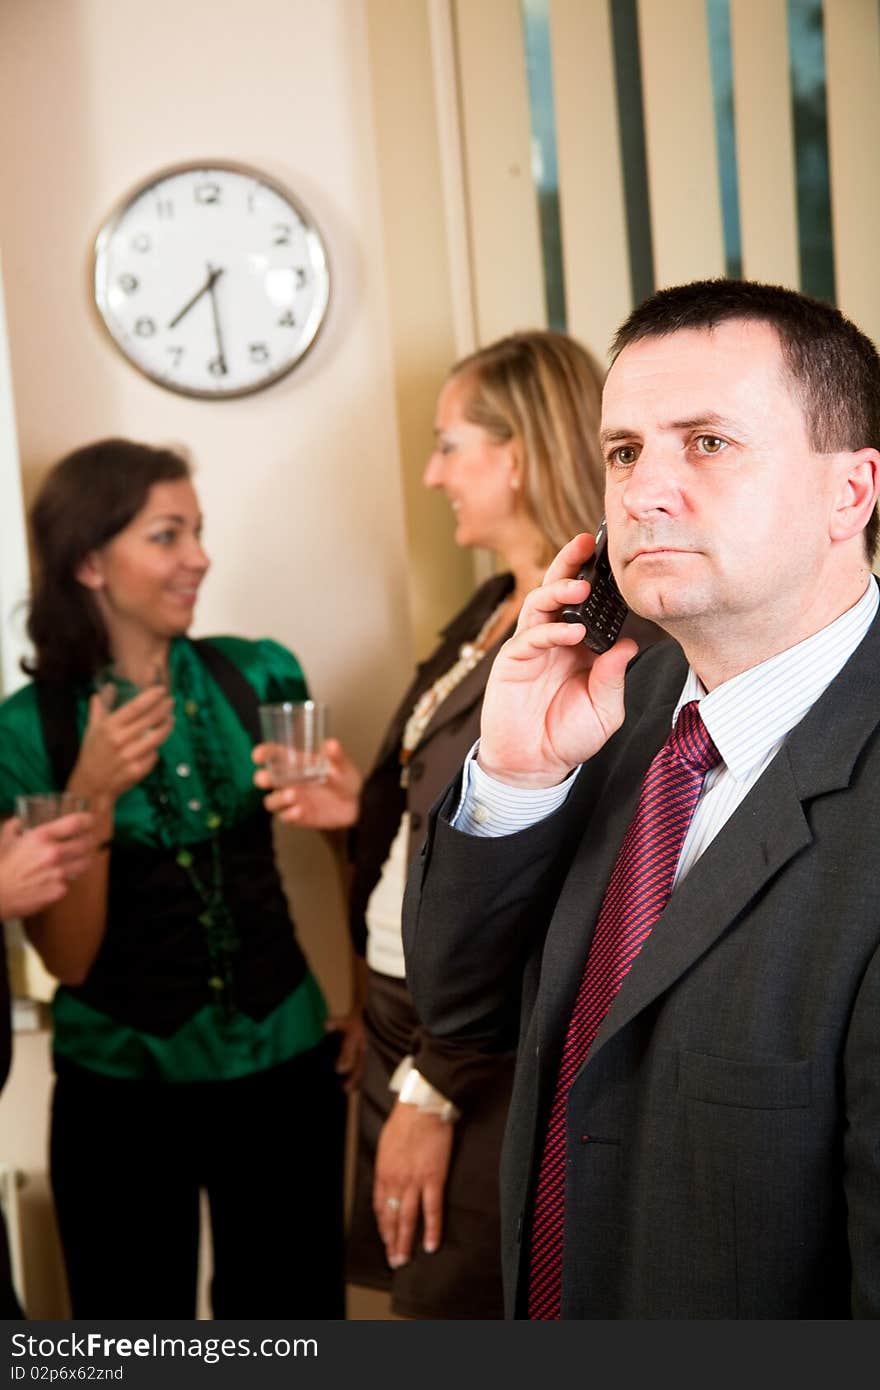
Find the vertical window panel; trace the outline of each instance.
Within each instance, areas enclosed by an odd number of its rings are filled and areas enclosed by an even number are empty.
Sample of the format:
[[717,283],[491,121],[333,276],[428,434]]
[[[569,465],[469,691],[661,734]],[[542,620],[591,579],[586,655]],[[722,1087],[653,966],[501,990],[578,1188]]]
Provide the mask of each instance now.
[[648,178],[637,0],[608,0],[611,13],[616,77],[618,118],[622,155],[633,304],[637,304],[650,295],[655,287],[654,259]]
[[[567,319],[569,330],[592,349],[599,361],[604,363],[612,336],[632,306],[629,249],[610,8],[607,0],[550,0],[552,59],[556,117]],[[643,159],[642,190],[647,208]],[[652,284],[648,242],[648,281]],[[650,228],[646,214],[642,224]]]
[[788,0],[789,37],[795,146],[801,289],[821,299],[835,301],[835,286],[828,159],[824,22],[821,0]]
[[737,279],[742,275],[742,257],[738,187],[737,151],[734,117],[734,100],[731,46],[730,0],[706,0],[717,153],[719,173],[726,274]]
[[725,264],[709,58],[708,32],[704,0],[639,0],[638,13],[655,273],[658,286],[724,275]]
[[837,303],[876,341],[880,343],[880,273],[878,269],[878,240],[880,225],[880,103],[880,18],[875,0],[825,0],[825,24],[828,102],[828,129]]
[[743,273],[749,278],[799,288],[800,280],[792,104],[786,0],[730,0],[732,60]]
[[532,171],[538,202],[547,321],[551,327],[563,331],[566,327],[565,288],[560,225],[559,186],[549,14],[549,0],[522,0],[523,18],[532,141]]
[[466,190],[469,215],[471,259],[479,343],[484,344],[516,329],[547,326],[538,209],[531,169],[532,154],[521,0],[457,0],[454,12],[459,73]]

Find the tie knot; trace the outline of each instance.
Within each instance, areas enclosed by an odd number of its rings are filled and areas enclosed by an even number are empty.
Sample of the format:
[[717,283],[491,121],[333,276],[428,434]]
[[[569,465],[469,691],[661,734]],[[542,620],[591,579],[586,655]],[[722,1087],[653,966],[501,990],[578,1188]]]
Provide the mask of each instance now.
[[684,763],[696,772],[706,773],[721,761],[721,757],[705,726],[700,714],[697,701],[691,701],[682,707],[669,740],[670,750]]

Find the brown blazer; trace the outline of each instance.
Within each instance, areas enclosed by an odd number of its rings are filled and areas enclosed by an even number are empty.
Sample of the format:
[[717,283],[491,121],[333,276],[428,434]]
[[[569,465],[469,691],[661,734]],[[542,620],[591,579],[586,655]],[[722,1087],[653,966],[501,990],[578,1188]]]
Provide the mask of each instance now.
[[[406,808],[410,814],[409,864],[420,854],[430,810],[461,767],[479,733],[482,698],[492,663],[500,647],[513,634],[513,624],[436,710],[409,761],[409,788],[401,788],[399,754],[403,730],[419,696],[454,664],[461,644],[476,637],[487,618],[513,588],[513,575],[506,572],[483,582],[466,605],[441,633],[439,645],[418,668],[389,724],[374,765],[363,787],[360,818],[349,841],[353,870],[350,906],[350,927],[355,950],[362,956],[366,948],[366,907]],[[420,1033],[411,1046],[419,1071],[461,1108],[487,1076],[486,1054],[469,1054],[457,1042],[453,1046]],[[646,646],[666,636],[655,626],[630,613],[622,632]]]

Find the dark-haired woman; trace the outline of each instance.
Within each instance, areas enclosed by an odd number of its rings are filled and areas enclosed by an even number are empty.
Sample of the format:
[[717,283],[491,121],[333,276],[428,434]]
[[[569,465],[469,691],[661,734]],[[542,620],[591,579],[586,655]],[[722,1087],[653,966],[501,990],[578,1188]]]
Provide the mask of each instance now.
[[194,642],[186,637],[209,562],[201,540],[202,518],[186,462],[174,452],[108,439],[67,456],[49,473],[30,513],[37,572],[29,620],[33,682],[0,706],[0,812],[9,812],[16,794],[63,787],[90,797],[103,848],[61,901],[30,918],[27,931],[49,970],[60,982],[53,1004],[56,1081],[52,1111],[51,1175],[75,1318],[195,1316],[200,1189],[208,1194],[214,1260],[212,1304],[215,1317],[342,1317],[342,1151],[344,1107],[324,1000],[297,942],[272,854],[270,823],[251,784],[250,749],[256,740],[258,703],[307,697],[306,681],[294,655],[276,643],[226,637]]

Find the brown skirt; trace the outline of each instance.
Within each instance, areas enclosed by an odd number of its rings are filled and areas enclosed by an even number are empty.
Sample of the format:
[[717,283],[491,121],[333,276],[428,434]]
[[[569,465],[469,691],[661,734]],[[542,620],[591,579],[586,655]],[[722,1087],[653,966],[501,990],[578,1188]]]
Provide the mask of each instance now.
[[417,1230],[410,1262],[394,1272],[387,1265],[372,1206],[375,1155],[380,1132],[396,1098],[388,1089],[389,1078],[402,1058],[412,1051],[418,1024],[404,981],[371,972],[365,1017],[367,1042],[358,1106],[358,1129],[353,1198],[348,1245],[347,1277],[350,1282],[391,1291],[393,1312],[415,1319],[491,1319],[503,1317],[500,1259],[499,1176],[500,1150],[512,1085],[513,1061],[508,1056],[498,1058],[497,1085],[482,1087],[480,1105],[456,1122],[454,1145],[445,1194],[443,1234],[439,1250],[427,1255],[421,1247],[421,1231]]

